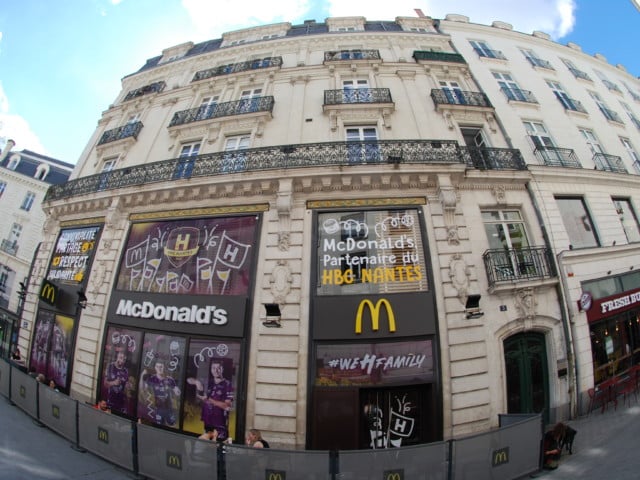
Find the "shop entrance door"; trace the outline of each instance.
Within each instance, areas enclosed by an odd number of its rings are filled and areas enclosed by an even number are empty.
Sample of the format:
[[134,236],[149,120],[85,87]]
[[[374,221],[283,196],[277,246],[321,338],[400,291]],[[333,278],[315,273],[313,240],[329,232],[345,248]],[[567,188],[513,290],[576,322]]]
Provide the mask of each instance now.
[[506,373],[507,402],[508,413],[542,413],[546,424],[548,423],[549,409],[548,371],[545,338],[542,333],[524,333],[515,335],[505,340],[504,345]]

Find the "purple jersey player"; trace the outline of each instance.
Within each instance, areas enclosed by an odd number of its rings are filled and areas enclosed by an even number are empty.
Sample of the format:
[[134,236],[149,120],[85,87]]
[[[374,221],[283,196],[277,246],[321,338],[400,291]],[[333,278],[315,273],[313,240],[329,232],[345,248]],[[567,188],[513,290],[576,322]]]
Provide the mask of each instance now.
[[153,393],[154,403],[153,407],[154,412],[152,416],[157,424],[171,426],[175,425],[176,421],[176,417],[173,406],[173,395],[180,396],[180,390],[177,386],[175,381],[172,377],[164,376],[165,364],[161,361],[155,362],[155,374],[152,375],[145,372],[142,377],[142,381],[146,383]]
[[214,429],[218,431],[218,440],[223,441],[228,438],[228,419],[234,396],[233,387],[230,381],[223,377],[223,366],[220,360],[213,359],[210,366],[210,373],[208,386],[205,394],[204,386],[200,380],[193,378],[187,380],[191,385],[196,385],[197,391],[196,396],[202,403],[202,409],[201,418],[204,423],[205,432]]
[[126,393],[125,388],[128,381],[128,370],[125,365],[126,361],[126,357],[124,352],[121,351],[117,353],[115,361],[108,365],[106,374],[105,383],[108,388],[107,393],[107,403],[109,408],[114,412],[127,413],[126,400]]

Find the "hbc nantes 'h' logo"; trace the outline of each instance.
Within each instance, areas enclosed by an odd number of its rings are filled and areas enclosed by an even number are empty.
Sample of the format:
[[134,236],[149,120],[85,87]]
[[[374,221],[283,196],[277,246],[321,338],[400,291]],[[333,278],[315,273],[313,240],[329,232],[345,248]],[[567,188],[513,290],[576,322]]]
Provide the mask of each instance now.
[[199,230],[194,227],[180,227],[170,231],[164,250],[164,254],[172,265],[177,268],[188,262],[199,251]]
[[388,322],[389,332],[395,332],[396,328],[395,317],[391,305],[387,299],[380,299],[374,304],[370,299],[365,299],[360,302],[356,313],[355,328],[355,333],[358,334],[362,333],[362,320],[365,309],[368,309],[371,319],[372,331],[379,331],[379,323],[380,311],[384,305]]

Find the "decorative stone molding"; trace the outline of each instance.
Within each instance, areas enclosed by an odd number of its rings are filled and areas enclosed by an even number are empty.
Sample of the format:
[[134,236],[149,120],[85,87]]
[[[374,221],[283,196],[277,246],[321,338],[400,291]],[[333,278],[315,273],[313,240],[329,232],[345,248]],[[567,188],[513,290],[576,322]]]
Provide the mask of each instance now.
[[506,199],[505,192],[506,194],[506,190],[504,185],[496,185],[492,186],[492,193],[498,204],[504,204]]
[[455,220],[455,213],[457,205],[457,196],[449,176],[445,175],[438,175],[438,196],[442,206],[444,222],[447,230],[447,240],[450,245],[459,245],[460,241],[458,235],[457,226]]
[[282,251],[289,251],[290,233],[290,218],[292,205],[293,179],[279,179],[279,187],[276,199],[276,209],[278,213],[278,248]]
[[292,278],[292,274],[289,266],[287,260],[281,259],[273,269],[270,278],[271,293],[275,303],[282,305],[286,304],[286,298],[291,290]]
[[533,319],[536,314],[536,310],[537,302],[535,298],[535,289],[531,287],[527,288],[519,289],[515,291],[515,298],[516,308],[519,313],[521,318],[528,319]]
[[463,257],[460,253],[456,253],[451,257],[449,265],[449,277],[460,301],[464,305],[466,302],[470,280],[470,270]]

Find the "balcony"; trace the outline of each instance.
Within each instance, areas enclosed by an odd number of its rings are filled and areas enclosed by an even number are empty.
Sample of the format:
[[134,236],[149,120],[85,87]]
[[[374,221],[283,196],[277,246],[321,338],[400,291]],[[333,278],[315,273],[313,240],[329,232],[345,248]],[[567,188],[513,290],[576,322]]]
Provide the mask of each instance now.
[[510,102],[513,101],[537,104],[538,102],[534,96],[531,91],[522,90],[517,88],[500,87],[502,91]]
[[431,89],[431,96],[437,108],[440,105],[450,105],[469,106],[491,108],[493,107],[488,98],[483,92],[473,92],[449,89]]
[[589,75],[585,72],[573,67],[568,67],[569,71],[575,76],[573,77],[584,80],[589,81],[591,82],[592,80]]
[[365,103],[392,103],[390,91],[388,88],[353,88],[355,89],[332,90],[324,90],[324,105],[358,104]]
[[282,57],[266,57],[266,58],[224,65],[196,72],[192,80],[192,82],[198,81],[218,76],[259,69],[275,67],[280,67],[282,64]]
[[1,239],[3,240],[0,243],[0,250],[1,250],[6,253],[13,256],[17,255],[18,247],[17,240],[11,241],[5,239]]
[[463,56],[457,53],[440,52],[426,51],[413,51],[413,58],[417,61],[447,62],[452,63],[461,63],[465,64],[467,63]]
[[555,95],[558,100],[563,106],[565,110],[578,112],[586,114],[588,113],[582,104],[582,103],[558,92],[554,91]]
[[98,144],[99,145],[112,142],[126,138],[131,137],[136,140],[139,133],[143,126],[142,122],[138,121],[137,122],[133,122],[117,128],[104,132],[99,141]]
[[169,125],[171,127],[199,121],[215,118],[259,112],[272,112],[274,104],[274,96],[264,96],[222,103],[203,106],[187,110],[176,112],[173,117]]
[[354,49],[350,50],[328,51],[324,52],[324,62],[336,61],[367,60],[382,60],[378,50],[364,49]]
[[583,168],[574,150],[566,148],[548,147],[539,146],[534,151],[535,156],[543,163],[541,164],[548,166],[574,168]]
[[555,70],[555,69],[551,64],[551,63],[545,60],[529,56],[526,56],[527,59],[533,67],[537,67],[546,69],[551,70]]
[[608,80],[604,80],[604,78],[602,81],[606,88],[611,91],[622,94],[622,92],[620,88],[614,83]]
[[136,89],[131,91],[125,96],[123,101],[125,102],[129,100],[153,93],[158,93],[162,92],[167,85],[165,82],[155,82]]
[[620,173],[628,173],[628,172],[620,156],[612,155],[601,153],[596,153],[593,157],[594,164],[596,170],[606,171]]
[[487,250],[483,255],[483,259],[488,279],[489,287],[493,287],[505,282],[519,282],[551,278],[556,276],[555,268],[550,250],[545,247],[528,247],[517,249],[503,249]]
[[620,117],[616,112],[609,109],[601,105],[598,106],[600,110],[607,119],[607,120],[622,124],[624,123]]
[[513,149],[500,154],[501,149],[492,149],[491,162],[481,156],[474,159],[467,149],[450,140],[424,140],[420,139],[368,142],[334,142],[272,146],[243,150],[233,159],[228,152],[218,152],[186,158],[177,158],[110,171],[75,179],[60,185],[52,185],[47,192],[45,201],[51,201],[108,190],[112,190],[161,182],[169,182],[192,177],[210,177],[226,174],[231,171],[258,171],[315,167],[352,166],[361,164],[394,165],[467,165],[485,169],[527,169],[525,164],[513,159],[520,158]]
[[506,58],[502,52],[500,51],[493,50],[489,49],[482,49],[474,48],[479,57],[491,58],[495,59],[506,60]]
[[526,170],[526,164],[519,150],[515,149],[490,148],[478,147],[461,147],[461,152],[466,164],[478,170]]

